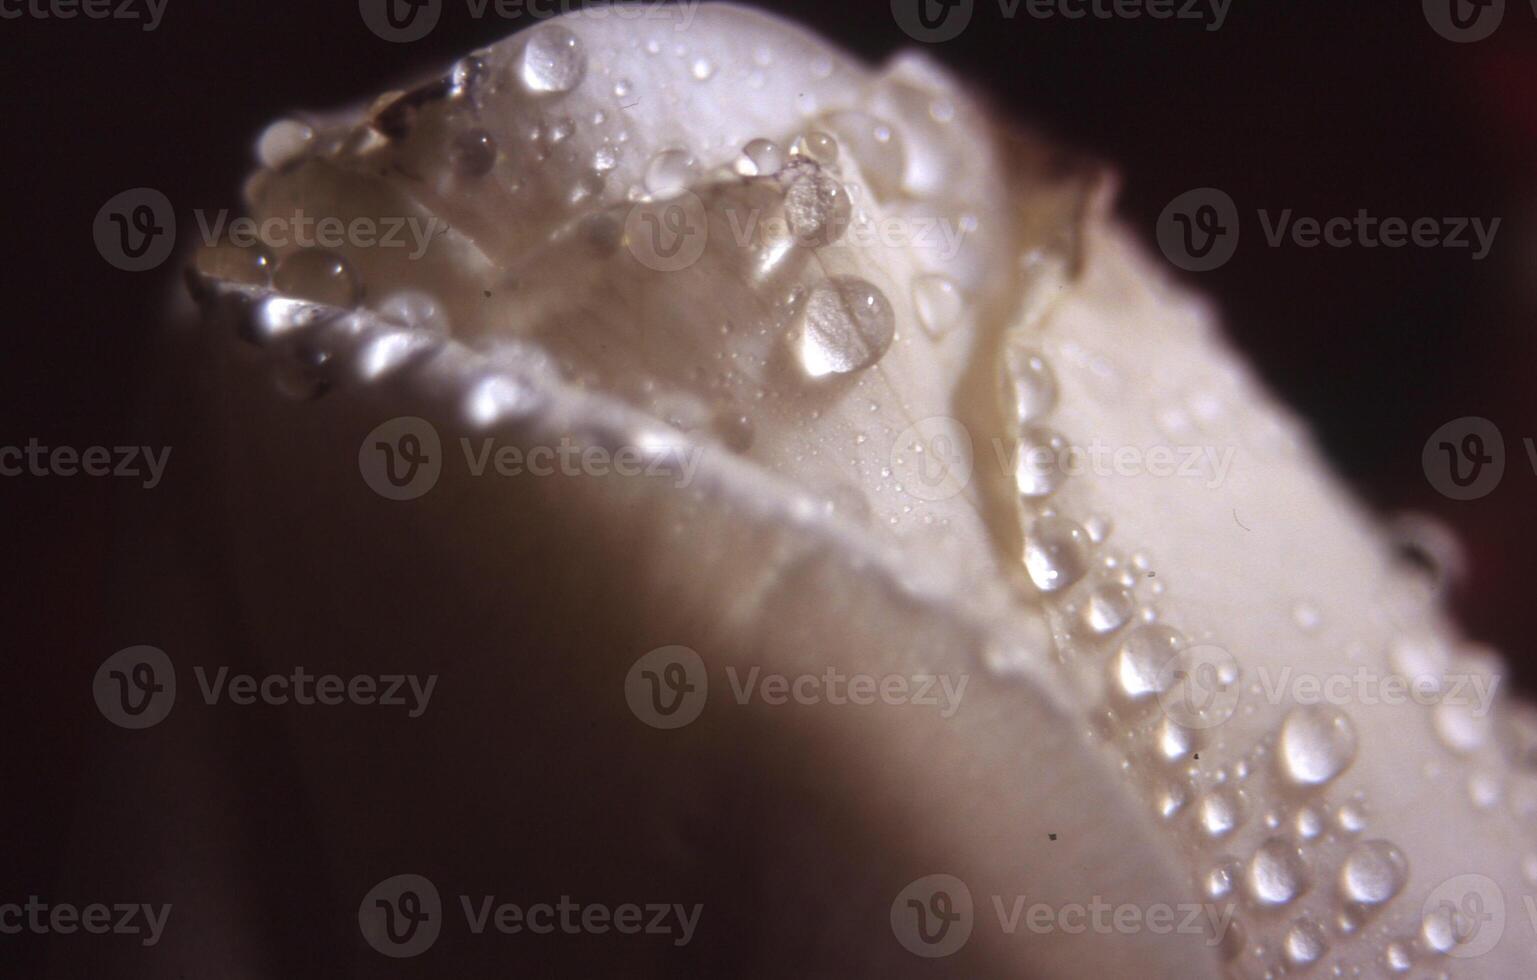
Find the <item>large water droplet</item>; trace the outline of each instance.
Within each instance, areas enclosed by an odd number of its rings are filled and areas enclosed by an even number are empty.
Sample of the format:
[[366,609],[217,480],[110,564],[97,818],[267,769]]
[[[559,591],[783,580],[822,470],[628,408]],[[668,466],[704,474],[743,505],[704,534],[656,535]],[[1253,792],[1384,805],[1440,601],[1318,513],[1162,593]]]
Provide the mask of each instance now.
[[1307,889],[1309,881],[1307,871],[1299,848],[1285,838],[1271,838],[1260,845],[1250,860],[1246,871],[1245,882],[1247,893],[1256,904],[1265,907],[1279,907],[1291,903]]
[[1356,758],[1357,738],[1354,726],[1344,712],[1333,705],[1298,706],[1289,712],[1282,724],[1278,755],[1284,773],[1292,783],[1303,786],[1322,786],[1337,777]]
[[1023,557],[1025,568],[1032,582],[1043,592],[1057,592],[1079,581],[1090,569],[1092,544],[1086,531],[1075,522],[1059,516],[1051,515],[1036,519],[1026,536]]
[[583,80],[587,66],[587,60],[582,42],[573,32],[559,25],[551,25],[535,30],[524,47],[518,66],[518,75],[524,86],[531,92],[543,94],[565,93],[573,89]]
[[309,125],[293,120],[280,120],[269,125],[258,138],[257,155],[263,165],[274,170],[284,167],[303,158],[315,143],[315,132]]
[[842,184],[820,168],[800,167],[798,176],[793,179],[785,193],[785,214],[790,232],[799,243],[807,247],[821,247],[835,243],[843,237],[849,226],[852,214],[852,204]]
[[657,200],[666,200],[682,194],[692,183],[697,167],[694,157],[683,149],[669,149],[658,153],[649,162],[644,179],[646,192]]
[[1387,902],[1397,895],[1407,881],[1408,863],[1402,852],[1390,842],[1383,840],[1372,840],[1356,844],[1347,856],[1340,873],[1340,889],[1347,901],[1366,906],[1376,906]]
[[1018,338],[1013,338],[1005,345],[1002,377],[1003,393],[1006,410],[1020,427],[1036,422],[1051,412],[1056,406],[1058,390],[1056,378],[1049,365],[1039,352]]
[[759,138],[747,143],[737,165],[737,173],[747,177],[765,177],[775,175],[783,168],[785,160],[783,152],[777,144],[767,139]]
[[1022,498],[1039,499],[1051,495],[1065,482],[1067,475],[1063,465],[1071,448],[1066,439],[1055,431],[1041,426],[1027,426],[1021,432],[1016,449],[1017,455],[1015,470],[1016,485]]
[[1303,968],[1313,965],[1323,957],[1328,949],[1325,931],[1316,921],[1304,917],[1296,920],[1286,934],[1283,943],[1284,955],[1288,964],[1294,968]]
[[1185,638],[1177,631],[1163,624],[1151,624],[1139,628],[1125,639],[1111,665],[1112,683],[1121,696],[1132,701],[1139,701],[1160,693],[1165,683],[1163,667],[1185,646]]
[[484,176],[492,170],[497,158],[498,151],[496,142],[486,130],[477,128],[459,134],[454,140],[450,148],[450,163],[455,173],[463,177],[476,178]]
[[798,321],[790,336],[793,349],[804,372],[812,379],[863,371],[877,363],[890,347],[895,334],[895,317],[889,302],[879,289],[865,280],[854,277],[837,277],[817,284],[804,299]]
[[280,262],[274,277],[274,286],[282,293],[334,306],[349,308],[356,304],[360,293],[360,287],[357,277],[350,264],[338,254],[321,249],[303,249],[287,256]]
[[810,131],[799,137],[791,148],[795,155],[805,157],[825,167],[835,164],[839,158],[840,148],[836,140],[830,134],[820,131]]

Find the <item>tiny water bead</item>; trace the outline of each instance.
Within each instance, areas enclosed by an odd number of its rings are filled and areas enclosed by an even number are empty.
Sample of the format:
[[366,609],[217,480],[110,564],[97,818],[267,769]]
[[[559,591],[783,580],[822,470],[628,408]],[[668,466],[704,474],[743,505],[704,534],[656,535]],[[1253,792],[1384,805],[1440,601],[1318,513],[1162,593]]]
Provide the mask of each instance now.
[[459,134],[453,141],[450,148],[450,163],[455,173],[462,177],[477,178],[490,173],[497,159],[498,149],[494,138],[484,129],[475,128]]
[[1237,859],[1229,858],[1223,860],[1207,871],[1201,883],[1203,892],[1209,900],[1216,901],[1230,897],[1243,875],[1243,867]]
[[1135,609],[1135,600],[1131,592],[1120,584],[1108,583],[1095,588],[1083,608],[1084,622],[1093,633],[1106,635],[1114,632],[1126,624]]
[[1056,406],[1058,394],[1057,380],[1049,365],[1039,352],[1018,338],[1011,338],[1004,348],[1002,383],[1005,406],[1011,418],[1021,427],[1036,422],[1050,413]]
[[535,94],[558,94],[571,91],[582,81],[587,69],[587,60],[583,44],[573,32],[559,25],[551,25],[535,30],[525,45],[518,63],[518,77],[526,89]]
[[692,63],[689,70],[696,81],[706,81],[713,77],[716,71],[716,67],[712,61],[704,57],[698,57]]
[[1364,906],[1377,906],[1386,903],[1398,894],[1408,879],[1408,861],[1398,847],[1385,840],[1373,840],[1359,843],[1353,847],[1342,866],[1340,874],[1340,891],[1348,901]]
[[1318,811],[1310,807],[1304,807],[1295,814],[1293,824],[1297,837],[1302,840],[1313,840],[1321,834],[1323,829],[1323,821]]
[[845,235],[852,218],[852,203],[843,185],[820,168],[802,167],[799,175],[792,180],[785,194],[785,213],[790,233],[801,244],[808,247],[820,247],[835,243]]
[[1279,837],[1268,839],[1259,846],[1250,860],[1245,873],[1246,891],[1252,901],[1261,907],[1282,907],[1297,899],[1308,888],[1309,880],[1306,867],[1299,848],[1288,840]]
[[965,309],[965,301],[957,285],[950,279],[942,275],[920,275],[913,280],[913,301],[920,325],[933,339],[941,339],[949,333],[960,319]]
[[804,157],[825,167],[834,165],[839,160],[840,148],[836,140],[826,132],[818,131],[811,131],[800,136],[792,146],[792,151],[795,155]]
[[301,249],[283,258],[277,268],[273,283],[278,290],[286,294],[334,306],[350,308],[357,303],[360,293],[360,286],[355,272],[346,260],[335,253],[320,249]]
[[797,323],[790,335],[792,347],[804,373],[814,379],[859,372],[876,364],[890,347],[895,333],[895,318],[891,305],[879,288],[858,277],[836,277],[819,283],[805,296]]
[[1294,968],[1309,967],[1317,962],[1327,953],[1328,947],[1325,931],[1315,920],[1304,917],[1296,920],[1286,934],[1283,943],[1284,956],[1288,964]]
[[257,157],[264,166],[275,171],[304,157],[314,144],[316,135],[312,127],[295,120],[281,120],[268,125],[257,141]]
[[1353,762],[1357,749],[1357,737],[1354,725],[1341,709],[1333,706],[1320,704],[1297,707],[1289,712],[1281,727],[1278,756],[1285,776],[1295,785],[1318,788],[1333,780]]
[[1021,433],[1017,446],[1017,458],[1015,468],[1015,481],[1019,494],[1026,499],[1039,499],[1051,495],[1065,482],[1067,475],[1063,465],[1071,448],[1066,439],[1055,431],[1041,426],[1026,426]]
[[1081,580],[1090,569],[1092,544],[1086,531],[1073,521],[1059,516],[1049,515],[1036,519],[1025,538],[1023,561],[1031,581],[1043,592],[1052,593],[1066,588]]
[[1164,667],[1185,646],[1185,638],[1177,630],[1162,624],[1152,624],[1138,628],[1125,639],[1111,665],[1112,682],[1120,695],[1130,701],[1141,701],[1161,692],[1165,686]]
[[767,177],[775,175],[784,167],[785,161],[784,153],[777,144],[768,139],[758,138],[747,143],[737,165],[737,172],[744,177]]
[[669,149],[657,153],[648,164],[644,178],[645,190],[654,200],[666,200],[680,195],[691,185],[698,165],[691,153],[681,149]]

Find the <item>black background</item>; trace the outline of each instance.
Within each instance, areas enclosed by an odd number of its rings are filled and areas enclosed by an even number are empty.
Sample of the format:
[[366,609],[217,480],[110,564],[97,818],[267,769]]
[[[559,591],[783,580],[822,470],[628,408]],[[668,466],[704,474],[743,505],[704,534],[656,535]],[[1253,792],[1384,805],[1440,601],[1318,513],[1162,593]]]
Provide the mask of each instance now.
[[[1473,263],[1467,250],[1264,248],[1256,229],[1228,266],[1186,280],[1217,298],[1235,339],[1267,381],[1310,422],[1341,473],[1382,513],[1428,511],[1456,530],[1468,548],[1472,573],[1452,597],[1471,635],[1503,650],[1528,691],[1537,677],[1526,611],[1537,562],[1536,479],[1520,440],[1537,434],[1532,384],[1537,274],[1537,16],[1528,0],[1509,0],[1504,24],[1488,41],[1454,45],[1431,31],[1417,0],[1234,2],[1220,32],[1185,21],[1002,18],[997,0],[979,0],[971,28],[929,52],[990,94],[1003,112],[1114,164],[1124,176],[1121,213],[1150,242],[1161,209],[1180,192],[1207,185],[1225,189],[1245,212],[1291,208],[1299,214],[1502,218],[1492,255]],[[352,0],[170,3],[156,32],[125,21],[0,20],[4,227],[0,257],[0,444],[115,445],[126,441],[135,403],[136,356],[179,282],[170,265],[147,274],[117,272],[96,253],[90,228],[98,208],[117,192],[142,185],[165,191],[186,223],[194,210],[236,206],[256,133],[285,110],[345,105],[533,22],[470,18],[464,0],[447,0],[440,26],[419,44],[391,45],[367,31]],[[47,892],[54,856],[64,844],[73,783],[99,725],[88,687],[95,668],[112,650],[153,639],[112,635],[105,569],[115,549],[113,480],[0,478],[5,662],[2,699],[8,728],[0,896]],[[1462,504],[1438,496],[1420,468],[1423,442],[1444,421],[1483,415],[1503,429],[1509,462],[1503,484],[1489,498]],[[886,0],[786,0],[766,5],[804,21],[871,61],[911,42],[897,29]]]

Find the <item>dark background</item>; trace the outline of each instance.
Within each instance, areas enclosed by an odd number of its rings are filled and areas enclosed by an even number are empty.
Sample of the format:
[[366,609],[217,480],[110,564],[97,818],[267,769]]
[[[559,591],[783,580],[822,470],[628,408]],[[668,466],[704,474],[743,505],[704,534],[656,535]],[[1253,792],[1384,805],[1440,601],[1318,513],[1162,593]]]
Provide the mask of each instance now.
[[[978,0],[976,20],[961,37],[928,51],[990,93],[1004,112],[1115,164],[1125,177],[1120,211],[1151,242],[1157,216],[1174,196],[1201,185],[1226,189],[1244,213],[1291,208],[1300,214],[1503,218],[1490,258],[1473,263],[1467,250],[1266,248],[1256,227],[1225,268],[1184,278],[1219,301],[1234,337],[1271,385],[1310,422],[1339,470],[1379,512],[1427,511],[1454,529],[1467,547],[1471,571],[1452,597],[1471,635],[1503,650],[1527,691],[1537,678],[1525,605],[1537,565],[1536,479],[1521,440],[1537,434],[1534,394],[1537,219],[1537,15],[1526,0],[1510,0],[1503,25],[1488,41],[1454,45],[1430,29],[1417,0],[1234,2],[1220,32],[1186,21],[1002,18],[997,0]],[[165,191],[186,223],[195,209],[235,206],[257,132],[287,109],[345,105],[532,22],[470,19],[464,0],[447,0],[439,27],[419,44],[390,45],[366,30],[353,0],[170,3],[157,32],[119,20],[0,20],[4,234],[0,236],[0,444],[115,445],[129,441],[137,354],[178,286],[170,265],[150,274],[119,273],[97,255],[90,232],[97,208],[121,190],[145,185]],[[0,478],[3,635],[9,638],[1,691],[8,726],[0,897],[45,892],[68,826],[73,784],[101,720],[89,698],[90,676],[107,653],[145,639],[112,635],[105,570],[116,545],[114,515],[127,506],[113,480]],[[1508,460],[1504,483],[1486,499],[1460,504],[1436,494],[1421,468],[1421,446],[1440,424],[1464,415],[1485,415],[1504,431]],[[783,0],[771,4],[872,60],[911,42],[897,29],[886,0]]]

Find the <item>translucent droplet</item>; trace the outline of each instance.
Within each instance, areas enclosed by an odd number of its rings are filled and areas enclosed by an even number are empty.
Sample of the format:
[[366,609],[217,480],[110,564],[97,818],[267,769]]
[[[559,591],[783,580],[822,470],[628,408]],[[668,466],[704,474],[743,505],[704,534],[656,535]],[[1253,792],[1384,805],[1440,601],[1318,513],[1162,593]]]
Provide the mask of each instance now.
[[1316,632],[1322,626],[1322,615],[1317,606],[1308,601],[1299,601],[1292,607],[1292,619],[1299,629],[1306,633]]
[[1004,401],[1007,413],[1022,427],[1042,419],[1055,408],[1058,395],[1056,378],[1050,367],[1038,351],[1018,338],[1011,338],[1005,346],[1002,379]]
[[1349,803],[1340,806],[1336,813],[1335,822],[1341,831],[1350,835],[1358,834],[1364,830],[1367,823],[1365,815],[1359,806]]
[[803,156],[825,167],[835,164],[839,158],[840,149],[836,140],[830,135],[821,131],[810,131],[798,138],[792,148],[792,152],[798,156]]
[[1427,949],[1436,953],[1445,954],[1451,951],[1457,944],[1457,925],[1454,913],[1448,902],[1424,914],[1420,932],[1421,939]]
[[698,57],[692,63],[690,69],[692,76],[698,81],[707,81],[715,74],[716,68],[713,62],[704,57]]
[[1385,840],[1372,840],[1356,844],[1346,858],[1340,873],[1340,889],[1346,900],[1364,906],[1377,906],[1387,902],[1397,895],[1407,881],[1408,873],[1407,859],[1395,845]]
[[610,172],[617,166],[619,155],[617,149],[612,146],[603,146],[595,150],[593,156],[593,169],[600,174]]
[[426,356],[440,346],[441,339],[434,335],[415,330],[401,330],[387,332],[371,340],[359,354],[357,360],[358,376],[365,381],[375,381],[403,367],[414,360]]
[[766,177],[776,175],[784,166],[785,160],[783,152],[777,144],[768,139],[758,138],[747,143],[737,164],[737,172],[746,177]]
[[1498,805],[1503,793],[1503,785],[1499,776],[1493,772],[1481,770],[1469,775],[1467,788],[1470,801],[1475,808],[1481,810],[1488,810]]
[[463,177],[476,178],[484,176],[491,171],[497,159],[498,151],[496,142],[486,130],[476,128],[459,134],[450,146],[450,163],[455,173]]
[[1232,894],[1242,876],[1242,865],[1236,859],[1228,858],[1208,870],[1202,881],[1202,889],[1209,900],[1215,901],[1227,898]]
[[1281,907],[1295,900],[1308,888],[1309,879],[1299,848],[1284,838],[1271,838],[1260,845],[1250,860],[1245,875],[1246,890],[1252,901],[1263,907]]
[[1450,661],[1450,655],[1445,644],[1434,636],[1417,634],[1397,638],[1390,645],[1388,650],[1390,667],[1410,682],[1413,690],[1430,694],[1440,694],[1444,683],[1444,673]]
[[1313,965],[1323,957],[1328,949],[1325,931],[1317,922],[1308,918],[1299,918],[1294,922],[1284,938],[1283,945],[1284,956],[1288,964],[1294,968],[1301,968]]
[[1050,496],[1065,482],[1067,475],[1064,465],[1071,447],[1063,436],[1043,426],[1026,426],[1021,432],[1016,449],[1015,481],[1019,494],[1028,501]]
[[1432,716],[1435,731],[1444,745],[1452,751],[1461,754],[1473,753],[1488,740],[1491,726],[1488,714],[1480,715],[1472,704],[1447,701],[1435,706]]
[[1135,599],[1129,590],[1115,583],[1108,583],[1093,590],[1083,609],[1084,621],[1091,631],[1100,635],[1106,635],[1120,629],[1130,618],[1135,607]]
[[326,360],[323,356],[318,363],[308,363],[289,361],[280,362],[275,368],[274,383],[279,394],[290,400],[299,402],[316,400],[324,396],[330,389],[330,383],[319,369]]
[[1357,738],[1354,726],[1344,712],[1334,706],[1320,704],[1296,707],[1289,712],[1281,727],[1278,755],[1284,773],[1292,783],[1302,786],[1322,786],[1337,777],[1356,758]]
[[965,310],[965,300],[958,287],[951,279],[942,275],[919,275],[913,281],[913,299],[920,325],[934,339],[942,339],[955,327]]
[[261,163],[269,169],[277,170],[305,157],[315,143],[315,132],[309,125],[293,120],[280,120],[269,125],[258,139],[257,154]]
[[1405,973],[1411,969],[1413,962],[1411,952],[1404,943],[1394,941],[1388,944],[1383,950],[1383,962],[1391,973]]
[[1177,763],[1188,759],[1193,749],[1193,740],[1191,732],[1168,718],[1164,718],[1156,733],[1155,743],[1160,757],[1167,763]]
[[1201,800],[1198,810],[1198,821],[1203,832],[1209,837],[1216,839],[1222,838],[1233,832],[1243,821],[1245,814],[1244,799],[1239,791],[1228,788],[1220,788],[1207,793]]
[[1035,521],[1025,539],[1023,559],[1027,573],[1037,588],[1048,593],[1059,591],[1076,583],[1090,570],[1092,546],[1086,531],[1075,522],[1059,516],[1044,516]]
[[1188,799],[1187,792],[1183,786],[1177,784],[1164,789],[1159,795],[1156,802],[1156,807],[1161,817],[1165,819],[1170,819],[1175,816],[1184,808]]
[[447,336],[449,329],[446,312],[436,298],[429,294],[414,290],[394,292],[378,304],[377,311],[380,317],[402,326],[434,334]]
[[457,61],[449,73],[450,98],[467,100],[473,104],[478,102],[481,89],[488,75],[488,67],[483,57],[476,55],[470,55]]
[[355,305],[359,298],[360,286],[355,272],[347,261],[335,253],[320,249],[303,249],[285,256],[279,264],[273,281],[275,288],[288,295],[334,306],[349,308]]
[[804,372],[812,379],[863,371],[877,363],[890,347],[895,334],[895,317],[888,300],[877,287],[858,277],[838,277],[816,284],[804,299],[797,326],[791,332],[791,343]]
[[573,32],[559,25],[551,25],[536,29],[525,45],[518,66],[518,75],[524,86],[531,92],[541,94],[555,94],[571,91],[583,80],[587,67],[587,60],[582,42]]
[[1165,683],[1163,667],[1185,646],[1185,638],[1177,631],[1163,624],[1152,624],[1138,628],[1125,639],[1111,665],[1112,678],[1115,688],[1122,697],[1132,701],[1144,700],[1161,692]]
[[227,241],[200,247],[194,261],[197,272],[204,276],[224,281],[249,285],[268,285],[272,278],[274,262],[270,253],[261,244],[239,245]]
[[669,149],[658,153],[650,161],[644,178],[646,191],[656,200],[666,200],[682,194],[692,183],[697,166],[694,157],[683,149]]
[[845,235],[852,217],[852,204],[842,184],[820,168],[802,167],[801,172],[790,184],[785,194],[785,213],[790,232],[798,242],[807,247],[821,247],[835,243]]
[[1323,821],[1317,810],[1310,807],[1304,807],[1295,814],[1293,823],[1297,836],[1303,840],[1313,840],[1321,834],[1323,829]]

